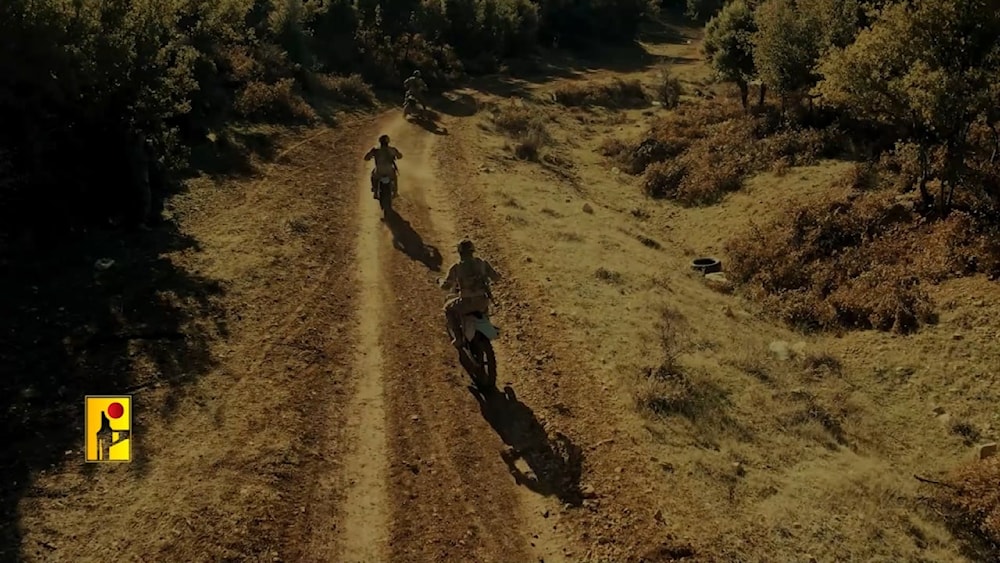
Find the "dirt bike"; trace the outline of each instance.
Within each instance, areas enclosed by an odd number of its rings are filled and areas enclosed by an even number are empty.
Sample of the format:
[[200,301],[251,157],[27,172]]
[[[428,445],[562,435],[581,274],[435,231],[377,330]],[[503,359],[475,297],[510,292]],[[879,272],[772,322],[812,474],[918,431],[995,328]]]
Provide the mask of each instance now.
[[417,95],[412,92],[407,92],[406,97],[403,101],[403,117],[408,117],[412,115],[415,115],[419,117],[423,116],[427,108]]
[[374,186],[375,196],[378,200],[383,214],[383,218],[387,218],[392,211],[392,200],[395,196],[397,191],[397,178],[390,174],[383,174],[377,177],[373,171]]
[[[463,335],[463,343],[459,350],[460,356],[470,361],[470,365],[465,366],[469,370],[478,389],[485,392],[495,390],[497,374],[496,357],[491,341],[498,337],[499,330],[491,321],[487,312],[476,311],[464,315],[462,319]],[[451,322],[446,323],[449,337],[455,338]]]
[[421,103],[413,93],[407,93],[403,105],[403,112],[404,118],[415,115],[419,116],[423,112]]

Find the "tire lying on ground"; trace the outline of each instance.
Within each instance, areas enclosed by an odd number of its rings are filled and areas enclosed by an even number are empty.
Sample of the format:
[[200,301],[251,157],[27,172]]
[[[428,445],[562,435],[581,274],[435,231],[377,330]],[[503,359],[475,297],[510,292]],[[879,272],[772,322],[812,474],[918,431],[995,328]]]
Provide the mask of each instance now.
[[701,257],[703,258],[698,258],[692,261],[691,265],[692,269],[699,271],[703,274],[709,274],[719,272],[721,272],[722,268],[721,262],[717,259],[709,257]]

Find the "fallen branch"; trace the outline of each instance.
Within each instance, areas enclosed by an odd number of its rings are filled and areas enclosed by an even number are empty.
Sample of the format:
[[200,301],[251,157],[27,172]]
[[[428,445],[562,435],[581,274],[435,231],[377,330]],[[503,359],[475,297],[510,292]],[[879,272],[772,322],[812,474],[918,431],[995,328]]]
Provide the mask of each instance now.
[[605,444],[612,443],[614,442],[614,438],[607,438],[609,439],[602,440],[590,446],[588,449],[593,450]]
[[914,474],[914,478],[915,478],[919,481],[930,484],[947,487],[955,489],[961,488],[953,484],[948,483],[934,480],[926,478],[916,474]]

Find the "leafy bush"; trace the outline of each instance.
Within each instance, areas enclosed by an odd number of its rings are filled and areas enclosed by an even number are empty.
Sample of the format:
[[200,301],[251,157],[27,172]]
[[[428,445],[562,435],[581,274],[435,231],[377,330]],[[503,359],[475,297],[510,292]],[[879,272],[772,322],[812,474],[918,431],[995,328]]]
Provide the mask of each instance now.
[[302,98],[295,90],[295,81],[289,78],[281,80],[273,84],[267,84],[260,82],[252,82],[238,92],[234,105],[235,111],[244,117],[272,121],[298,120],[311,121],[317,119],[317,114]]
[[314,75],[307,83],[307,88],[313,91],[317,91],[338,102],[349,105],[357,105],[371,107],[375,106],[377,102],[374,92],[369,84],[365,82],[359,74],[354,74],[347,76],[341,76],[329,75]]
[[709,20],[719,12],[726,3],[725,0],[685,0],[685,15],[696,21],[704,22]]
[[941,221],[926,223],[907,205],[897,201],[893,193],[881,191],[859,194],[845,200],[830,197],[821,204],[790,209],[782,219],[732,240],[727,246],[732,280],[749,288],[750,293],[765,302],[790,324],[810,328],[872,328],[906,333],[934,320],[932,304],[920,282],[938,282],[952,277],[981,272],[993,275],[1000,273],[1000,250],[993,231],[967,214],[956,212]]
[[609,83],[601,84],[587,83],[581,84],[571,83],[557,88],[552,95],[555,101],[563,105],[576,107],[587,106],[601,106],[610,108],[633,107],[643,107],[649,104],[649,98],[639,80],[624,80],[616,78]]
[[757,29],[753,13],[748,4],[742,0],[737,0],[727,4],[718,15],[711,18],[705,28],[704,51],[718,77],[722,80],[735,83],[740,91],[741,101],[745,110],[748,106],[749,84],[756,74],[753,42]]
[[540,154],[540,149],[551,141],[550,135],[545,125],[543,117],[537,109],[529,106],[517,99],[502,106],[491,108],[490,120],[495,130],[515,140],[516,144],[514,148],[515,156],[525,160],[538,161]]
[[656,99],[665,107],[669,109],[674,109],[680,104],[681,96],[683,93],[683,88],[680,79],[673,75],[666,67],[659,69],[655,86]]
[[680,190],[681,181],[685,178],[687,171],[684,166],[675,160],[657,162],[647,167],[643,180],[643,189],[648,196],[659,199],[676,197]]
[[[373,0],[316,2],[309,0],[55,0],[5,0],[0,7],[0,123],[0,152],[5,158],[0,177],[0,197],[6,204],[0,212],[0,221],[8,230],[46,224],[46,231],[76,221],[104,220],[111,200],[132,197],[115,186],[129,186],[135,178],[109,178],[106,171],[140,169],[148,160],[166,172],[182,172],[189,144],[202,142],[210,131],[221,131],[232,119],[309,121],[317,117],[306,101],[321,95],[343,104],[373,105],[375,98],[367,83],[401,88],[402,79],[418,68],[432,87],[446,86],[466,69],[495,70],[503,57],[529,55],[543,36],[631,40],[641,18],[652,11],[646,0],[591,0],[564,10],[563,0],[495,0],[415,0],[385,4]],[[611,96],[630,96],[626,88]]]
[[936,500],[944,509],[953,526],[963,534],[978,538],[988,553],[982,553],[983,559],[995,559],[1000,552],[1000,488],[995,487],[1000,478],[1000,458],[993,457],[985,460],[978,460],[964,464],[953,471],[950,479],[952,487],[943,487],[938,490]]

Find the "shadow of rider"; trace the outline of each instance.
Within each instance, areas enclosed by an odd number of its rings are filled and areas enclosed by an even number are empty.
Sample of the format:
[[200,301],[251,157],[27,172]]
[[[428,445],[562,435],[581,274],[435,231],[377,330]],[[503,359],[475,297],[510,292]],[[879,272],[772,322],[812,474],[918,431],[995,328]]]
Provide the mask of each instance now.
[[[490,424],[508,447],[500,454],[519,486],[523,485],[535,492],[547,496],[555,495],[560,501],[576,506],[581,505],[580,480],[582,469],[582,450],[558,430],[550,435],[538,420],[531,408],[517,398],[511,386],[505,386],[502,393],[489,393],[484,395],[473,391],[485,420]],[[522,459],[530,471],[523,471],[517,464]]]
[[431,271],[437,272],[441,271],[443,259],[438,249],[432,245],[426,243],[408,222],[393,209],[387,216],[385,221],[392,235],[394,248],[402,252],[410,258],[420,262]]

